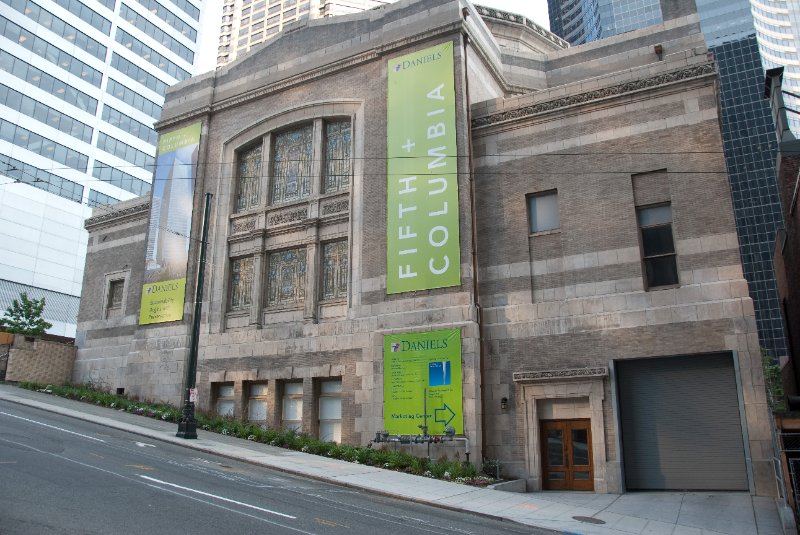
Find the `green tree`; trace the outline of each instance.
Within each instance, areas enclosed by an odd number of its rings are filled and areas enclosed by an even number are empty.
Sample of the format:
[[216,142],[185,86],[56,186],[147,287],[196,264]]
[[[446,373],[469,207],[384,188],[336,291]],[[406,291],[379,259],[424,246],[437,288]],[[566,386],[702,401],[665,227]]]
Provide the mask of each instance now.
[[19,300],[14,299],[11,305],[6,309],[4,318],[0,318],[0,326],[5,327],[7,332],[32,336],[40,335],[53,325],[44,320],[42,316],[45,303],[45,298],[38,299],[30,299],[26,292],[21,292]]

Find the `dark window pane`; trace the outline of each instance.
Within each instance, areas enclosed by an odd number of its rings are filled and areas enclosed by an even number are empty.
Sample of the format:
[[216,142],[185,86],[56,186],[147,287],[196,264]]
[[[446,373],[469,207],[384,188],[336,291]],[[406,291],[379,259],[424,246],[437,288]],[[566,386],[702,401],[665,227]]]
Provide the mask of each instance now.
[[670,254],[675,252],[673,239],[671,225],[665,225],[654,227],[642,228],[642,243],[645,257],[649,257],[655,255]]
[[563,451],[563,437],[561,429],[547,429],[547,438],[548,444],[547,448],[548,454],[548,466],[564,466]]
[[648,283],[648,287],[653,287],[673,285],[677,285],[679,282],[675,255],[650,258],[645,258],[645,264]]
[[572,444],[573,452],[572,459],[573,465],[582,466],[589,466],[588,437],[588,429],[572,429]]

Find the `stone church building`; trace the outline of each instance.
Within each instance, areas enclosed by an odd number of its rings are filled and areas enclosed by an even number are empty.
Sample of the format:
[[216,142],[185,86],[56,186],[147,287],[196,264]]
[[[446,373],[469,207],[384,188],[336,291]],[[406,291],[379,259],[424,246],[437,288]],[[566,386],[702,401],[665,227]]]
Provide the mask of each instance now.
[[[431,436],[455,432],[457,440],[434,446],[431,455],[500,461],[505,478],[525,478],[528,489],[574,489],[616,493],[636,489],[741,490],[764,496],[776,494],[769,420],[753,306],[742,271],[721,142],[715,61],[705,48],[697,16],[689,10],[655,26],[574,48],[523,17],[471,5],[467,0],[405,0],[362,13],[295,23],[279,36],[224,67],[171,87],[157,128],[164,142],[172,133],[193,131],[195,151],[180,156],[177,142],[161,144],[157,171],[153,196],[98,209],[85,225],[90,232],[73,381],[91,381],[135,396],[181,404],[192,319],[205,193],[212,193],[197,375],[198,405],[203,409],[361,446],[385,431],[390,440],[422,433],[418,425],[427,425]],[[162,301],[150,299],[168,285],[150,275],[164,255],[185,246],[189,252],[185,274]],[[173,221],[182,194],[191,233]],[[178,303],[177,316],[157,317],[166,301]],[[168,174],[162,171],[168,154],[177,154]],[[401,446],[425,456],[424,446]]]

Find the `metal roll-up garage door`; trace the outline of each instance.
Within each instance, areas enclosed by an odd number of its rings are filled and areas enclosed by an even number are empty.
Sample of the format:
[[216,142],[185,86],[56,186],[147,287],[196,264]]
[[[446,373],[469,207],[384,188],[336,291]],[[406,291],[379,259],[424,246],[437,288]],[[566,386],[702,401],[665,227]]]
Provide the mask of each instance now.
[[622,446],[626,485],[629,490],[748,490],[743,440],[734,368],[731,354],[701,355],[619,361],[615,364],[618,387]]

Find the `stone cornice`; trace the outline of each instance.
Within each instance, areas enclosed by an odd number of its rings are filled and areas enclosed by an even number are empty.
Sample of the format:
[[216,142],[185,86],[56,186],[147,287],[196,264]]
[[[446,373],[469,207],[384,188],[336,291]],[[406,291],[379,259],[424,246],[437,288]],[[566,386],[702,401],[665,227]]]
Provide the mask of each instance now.
[[597,366],[599,367],[572,369],[550,370],[519,372],[513,372],[513,378],[514,382],[521,383],[531,383],[560,380],[561,381],[567,380],[594,379],[609,376],[608,368],[604,366]]
[[564,49],[571,47],[568,42],[521,15],[479,5],[474,5],[480,16],[485,18],[494,19],[505,22],[510,22],[523,25],[530,29],[538,35]]
[[86,219],[84,226],[87,231],[93,231],[109,223],[118,224],[127,220],[135,219],[149,213],[150,205],[150,200],[144,202],[120,209],[114,209],[112,205],[108,212],[95,216]]
[[714,63],[710,62],[656,75],[651,77],[634,80],[620,84],[541,102],[531,105],[495,113],[473,119],[472,124],[473,128],[481,128],[526,118],[562,109],[621,96],[659,87],[664,87],[685,81],[704,78],[716,74],[716,68]]

